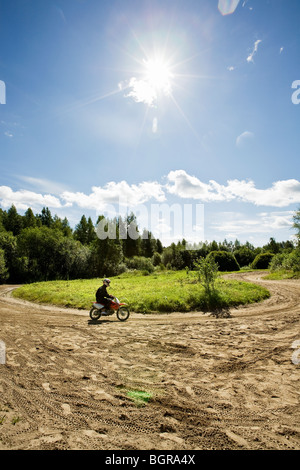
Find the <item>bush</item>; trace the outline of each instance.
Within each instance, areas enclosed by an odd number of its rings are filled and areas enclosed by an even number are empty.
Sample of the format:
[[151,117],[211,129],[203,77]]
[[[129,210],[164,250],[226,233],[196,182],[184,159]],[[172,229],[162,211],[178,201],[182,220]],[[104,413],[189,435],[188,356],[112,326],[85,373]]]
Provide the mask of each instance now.
[[162,260],[161,255],[157,252],[155,252],[152,257],[152,262],[153,266],[160,266],[158,265],[162,264]]
[[274,254],[269,252],[265,253],[262,253],[257,255],[254,260],[251,266],[254,269],[268,269],[271,262],[274,256]]
[[271,272],[279,271],[279,270],[283,269],[283,262],[287,255],[282,253],[279,253],[274,256],[273,257],[269,265],[269,268]]
[[245,267],[250,265],[253,261],[255,257],[255,253],[250,248],[246,247],[241,247],[234,251],[234,255],[240,267]]
[[240,270],[240,267],[235,257],[231,252],[221,251],[212,251],[207,255],[207,259],[211,258],[217,263],[219,267],[219,271],[236,271]]
[[151,273],[154,271],[154,267],[151,261],[151,259],[145,257],[139,256],[134,256],[133,258],[127,259],[125,261],[128,268],[129,269],[135,269],[141,271],[148,271],[146,272]]
[[214,291],[215,287],[215,282],[217,278],[218,274],[218,265],[212,257],[208,258],[202,258],[198,260],[194,263],[196,269],[198,273],[198,279],[199,281],[205,289],[206,294],[209,294]]
[[288,253],[283,253],[275,255],[272,260],[269,267],[272,272],[283,270],[291,271],[295,273],[299,273],[300,271],[300,250],[298,249]]
[[300,271],[300,249],[298,249],[288,254],[285,259],[283,265],[284,269],[290,270],[294,272],[295,273],[299,273]]

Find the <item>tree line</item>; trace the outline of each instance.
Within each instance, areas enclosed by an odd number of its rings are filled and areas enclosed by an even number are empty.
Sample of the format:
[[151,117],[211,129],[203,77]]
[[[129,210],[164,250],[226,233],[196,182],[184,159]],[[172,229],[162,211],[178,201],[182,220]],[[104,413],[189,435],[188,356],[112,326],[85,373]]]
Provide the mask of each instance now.
[[[267,245],[256,248],[248,242],[242,244],[238,241],[206,242],[192,248],[183,240],[166,247],[146,229],[140,230],[137,223],[136,216],[132,213],[126,217],[119,217],[113,221],[116,227],[116,237],[98,237],[96,231],[97,224],[105,217],[101,215],[94,224],[91,218],[83,215],[73,230],[66,218],[62,219],[56,215],[52,216],[51,211],[45,206],[39,214],[34,214],[30,207],[22,216],[13,204],[7,211],[0,208],[0,283],[23,283],[62,279],[90,278],[116,275],[128,270],[141,270],[147,273],[157,269],[193,269],[197,260],[209,256],[215,256],[218,263],[224,263],[224,270],[231,270],[250,265],[258,256],[267,253],[285,255],[293,252],[295,248],[291,241],[276,242],[272,237]],[[136,237],[124,236],[132,226],[136,227]],[[294,225],[300,234],[300,211]]]

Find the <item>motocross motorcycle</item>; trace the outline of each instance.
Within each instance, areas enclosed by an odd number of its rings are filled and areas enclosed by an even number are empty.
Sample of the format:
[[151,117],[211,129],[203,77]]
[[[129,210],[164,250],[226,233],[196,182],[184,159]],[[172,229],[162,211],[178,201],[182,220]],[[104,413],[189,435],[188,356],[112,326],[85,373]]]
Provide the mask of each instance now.
[[115,312],[117,317],[119,321],[125,321],[129,318],[130,312],[128,307],[126,303],[121,303],[115,296],[113,301],[111,299],[110,308],[104,307],[104,305],[100,303],[94,302],[91,309],[89,313],[91,320],[98,320],[102,316],[108,316],[113,315]]

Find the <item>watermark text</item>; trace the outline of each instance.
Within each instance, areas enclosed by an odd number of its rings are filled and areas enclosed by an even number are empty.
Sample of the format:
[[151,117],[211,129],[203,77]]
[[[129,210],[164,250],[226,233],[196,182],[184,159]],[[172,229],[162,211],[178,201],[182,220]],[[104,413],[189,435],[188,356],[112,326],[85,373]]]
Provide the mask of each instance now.
[[292,344],[291,348],[296,350],[294,352],[292,355],[292,363],[295,365],[299,365],[300,363],[300,340],[295,340]]
[[[156,238],[164,240],[186,240],[187,244],[187,248],[194,242],[200,243],[204,241],[204,204],[171,204],[161,203],[159,204],[151,204],[150,206],[140,205],[135,208],[136,218],[128,223],[118,216],[118,212],[113,205],[109,210],[110,218],[103,216],[97,225],[96,230],[98,238],[102,240],[109,239],[129,239],[136,240],[139,238],[145,239],[152,238]],[[139,232],[138,226],[148,227],[146,231]]]
[[293,104],[297,105],[300,104],[300,80],[295,80],[292,84],[292,89],[293,89],[297,90],[293,92],[291,99]]
[[6,362],[6,347],[4,342],[0,340],[0,364],[5,364]]
[[6,104],[6,86],[4,81],[0,80],[0,104]]

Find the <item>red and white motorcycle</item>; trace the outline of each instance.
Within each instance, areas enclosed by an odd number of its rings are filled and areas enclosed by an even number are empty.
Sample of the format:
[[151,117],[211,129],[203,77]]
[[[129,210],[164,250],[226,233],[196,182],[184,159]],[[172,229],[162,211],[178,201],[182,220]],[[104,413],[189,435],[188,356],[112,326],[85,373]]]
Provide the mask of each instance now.
[[115,296],[113,301],[112,299],[111,301],[109,309],[100,303],[94,302],[91,309],[89,313],[91,320],[98,320],[102,316],[108,316],[113,315],[115,312],[119,321],[126,321],[129,317],[130,313],[129,309],[126,303],[121,303]]

